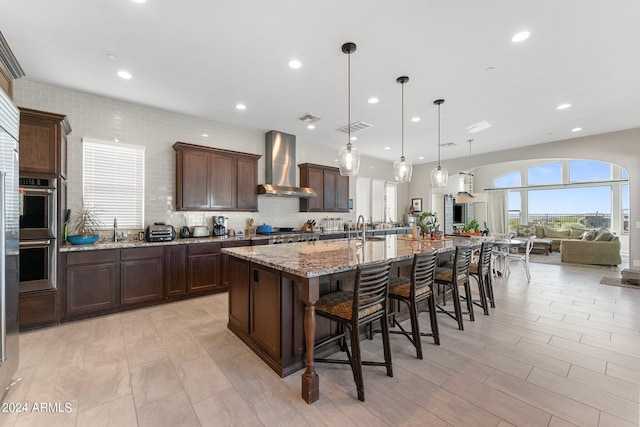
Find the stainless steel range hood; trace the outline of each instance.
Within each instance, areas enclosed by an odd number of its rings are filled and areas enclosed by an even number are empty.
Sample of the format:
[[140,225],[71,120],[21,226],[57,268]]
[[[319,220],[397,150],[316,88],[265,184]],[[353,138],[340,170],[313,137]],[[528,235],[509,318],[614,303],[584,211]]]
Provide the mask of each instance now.
[[311,188],[295,186],[296,178],[296,159],[295,144],[296,136],[277,131],[272,130],[266,133],[265,137],[266,145],[266,153],[265,157],[266,163],[265,184],[258,185],[258,193],[262,195],[290,197],[317,197],[316,192]]

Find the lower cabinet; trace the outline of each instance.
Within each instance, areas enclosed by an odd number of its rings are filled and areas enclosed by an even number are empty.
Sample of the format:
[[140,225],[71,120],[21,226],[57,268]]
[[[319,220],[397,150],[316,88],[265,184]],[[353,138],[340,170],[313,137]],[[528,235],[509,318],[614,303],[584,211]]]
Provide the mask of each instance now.
[[120,304],[127,305],[164,300],[164,248],[160,246],[147,248],[135,248],[121,249],[120,260],[120,271],[121,287]]
[[228,258],[229,282],[228,304],[229,318],[229,327],[238,330],[241,334],[249,336],[249,318],[250,296],[249,273],[249,261],[240,259],[233,257]]
[[19,329],[22,331],[34,328],[53,325],[57,324],[57,290],[53,290],[27,294],[19,294]]
[[187,252],[187,290],[189,294],[194,293],[200,293],[210,291],[221,291],[226,289],[221,280],[221,243],[205,243],[203,244],[194,244],[188,245]]
[[166,298],[171,298],[184,296],[187,291],[187,279],[186,258],[187,250],[186,245],[168,245],[164,247],[165,283],[165,292]]
[[74,314],[93,313],[109,310],[115,308],[116,304],[117,271],[118,251],[114,250],[104,250],[73,252],[68,253],[66,259],[66,289],[64,301],[64,308],[61,313],[72,315]]
[[280,272],[276,270],[263,266],[252,264],[250,274],[250,324],[249,337],[264,351],[270,356],[278,361],[281,357],[281,295]]

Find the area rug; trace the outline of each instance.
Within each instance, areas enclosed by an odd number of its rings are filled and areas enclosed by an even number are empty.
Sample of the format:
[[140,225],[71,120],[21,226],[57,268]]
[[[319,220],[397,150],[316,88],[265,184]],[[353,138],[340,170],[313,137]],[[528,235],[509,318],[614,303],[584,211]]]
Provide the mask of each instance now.
[[553,252],[548,255],[540,254],[530,254],[530,262],[543,264],[563,266],[564,267],[572,267],[588,269],[592,269],[610,271],[622,271],[623,268],[628,267],[628,264],[624,263],[618,266],[594,265],[581,264],[573,263],[565,263],[561,262],[561,252]]
[[616,277],[603,276],[599,283],[601,284],[615,286],[625,287],[629,288],[640,289],[640,285],[636,285],[630,284],[622,280],[622,278]]

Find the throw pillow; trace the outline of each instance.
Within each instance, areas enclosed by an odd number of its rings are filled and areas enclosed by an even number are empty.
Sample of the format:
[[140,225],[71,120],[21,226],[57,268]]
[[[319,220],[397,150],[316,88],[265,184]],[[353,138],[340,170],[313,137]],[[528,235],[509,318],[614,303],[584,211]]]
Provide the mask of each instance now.
[[529,237],[535,234],[536,230],[535,226],[524,226],[522,225],[518,227],[517,237]]
[[584,228],[579,228],[573,227],[570,229],[569,238],[576,239],[580,239],[585,230]]
[[546,227],[545,227],[544,231],[544,235],[545,237],[556,238],[569,238],[569,236],[570,230],[557,230],[552,228]]
[[581,240],[586,241],[593,241],[595,238],[597,234],[597,230],[587,230],[586,232],[585,230],[581,237]]
[[605,228],[603,228],[598,231],[596,237],[595,235],[594,241],[611,241],[615,236],[614,234]]
[[542,225],[536,225],[535,228],[536,231],[535,232],[537,238],[544,238],[544,226]]

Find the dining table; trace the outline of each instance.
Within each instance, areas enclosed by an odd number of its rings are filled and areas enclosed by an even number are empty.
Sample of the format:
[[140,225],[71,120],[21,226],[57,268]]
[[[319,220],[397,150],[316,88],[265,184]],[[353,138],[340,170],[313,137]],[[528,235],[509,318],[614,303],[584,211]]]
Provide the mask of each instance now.
[[498,276],[502,276],[502,272],[506,269],[506,260],[512,248],[519,248],[524,247],[525,241],[520,240],[516,239],[498,239],[493,241],[495,249],[493,253],[495,256],[496,262],[494,266],[494,270]]

